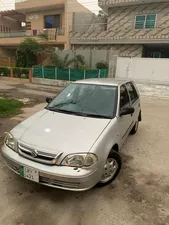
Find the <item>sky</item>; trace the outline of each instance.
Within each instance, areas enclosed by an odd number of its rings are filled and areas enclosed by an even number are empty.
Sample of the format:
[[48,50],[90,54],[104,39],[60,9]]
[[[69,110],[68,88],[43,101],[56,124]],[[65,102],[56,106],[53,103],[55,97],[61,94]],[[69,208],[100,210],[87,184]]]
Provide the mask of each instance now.
[[[99,9],[98,4],[98,0],[78,0],[80,3],[90,10],[95,13],[97,13]],[[0,0],[0,11],[12,9],[14,9],[14,4],[15,0]]]

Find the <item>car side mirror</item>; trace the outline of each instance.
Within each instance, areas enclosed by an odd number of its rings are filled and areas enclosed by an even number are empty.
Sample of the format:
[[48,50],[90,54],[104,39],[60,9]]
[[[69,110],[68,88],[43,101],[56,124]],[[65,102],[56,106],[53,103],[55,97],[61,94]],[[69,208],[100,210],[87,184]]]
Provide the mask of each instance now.
[[120,116],[129,115],[129,114],[133,114],[135,110],[133,107],[127,107],[125,108],[120,112]]
[[48,104],[54,99],[48,97],[47,96],[46,101]]

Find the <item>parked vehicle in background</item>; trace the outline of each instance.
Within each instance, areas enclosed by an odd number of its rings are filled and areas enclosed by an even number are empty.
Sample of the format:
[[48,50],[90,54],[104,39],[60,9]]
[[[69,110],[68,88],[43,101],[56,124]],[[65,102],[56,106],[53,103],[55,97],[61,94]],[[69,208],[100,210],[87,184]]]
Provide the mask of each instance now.
[[131,81],[122,81],[111,79],[87,79],[89,80],[78,81],[69,85],[57,96],[53,99],[47,99],[48,104],[46,108],[16,126],[11,132],[6,135],[2,151],[2,155],[8,167],[21,176],[27,179],[49,186],[68,190],[79,191],[87,190],[93,187],[97,184],[103,186],[113,181],[117,176],[121,168],[121,158],[118,151],[129,134],[136,134],[141,119],[141,111],[139,94],[135,84]]

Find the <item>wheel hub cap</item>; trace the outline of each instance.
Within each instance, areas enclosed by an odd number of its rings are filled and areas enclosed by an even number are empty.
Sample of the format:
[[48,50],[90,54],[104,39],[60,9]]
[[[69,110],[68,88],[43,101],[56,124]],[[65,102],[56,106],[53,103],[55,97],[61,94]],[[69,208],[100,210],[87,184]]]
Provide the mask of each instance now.
[[104,166],[104,169],[102,177],[100,181],[101,183],[105,183],[112,179],[116,172],[118,168],[118,165],[116,160],[111,158],[108,158]]

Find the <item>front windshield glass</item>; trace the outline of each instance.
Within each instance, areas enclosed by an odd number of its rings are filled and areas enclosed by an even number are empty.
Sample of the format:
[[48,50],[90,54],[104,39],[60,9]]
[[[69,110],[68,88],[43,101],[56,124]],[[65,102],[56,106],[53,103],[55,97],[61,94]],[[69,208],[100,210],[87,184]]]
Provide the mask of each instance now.
[[111,118],[115,116],[117,103],[117,87],[115,86],[96,85],[92,84],[85,84],[73,83],[69,85],[57,96],[53,100],[47,107],[47,109],[54,111],[66,113],[77,114],[75,115],[83,116],[96,117]]

